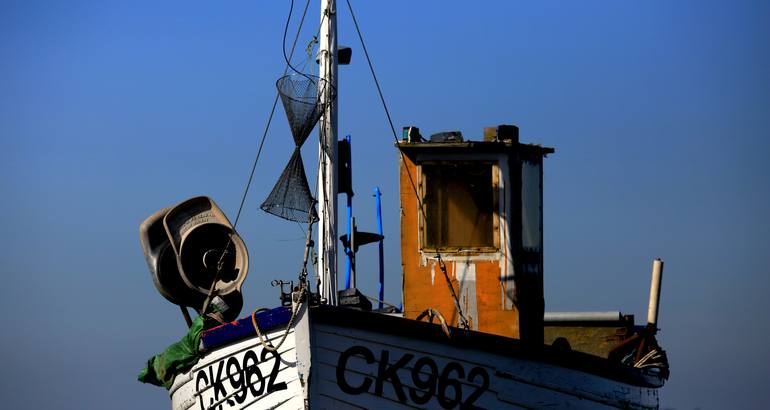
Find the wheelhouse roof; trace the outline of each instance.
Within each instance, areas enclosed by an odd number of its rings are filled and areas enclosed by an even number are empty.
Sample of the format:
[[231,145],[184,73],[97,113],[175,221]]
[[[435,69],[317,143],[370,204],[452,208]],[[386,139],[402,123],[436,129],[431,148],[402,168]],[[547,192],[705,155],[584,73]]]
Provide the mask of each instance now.
[[501,141],[473,141],[451,142],[434,142],[424,141],[420,142],[398,141],[395,146],[406,154],[411,154],[429,150],[431,151],[440,150],[450,152],[465,152],[469,153],[490,152],[505,152],[518,151],[532,155],[539,155],[544,157],[555,152],[555,148],[546,147],[536,144],[526,144],[517,142],[510,140],[503,140]]

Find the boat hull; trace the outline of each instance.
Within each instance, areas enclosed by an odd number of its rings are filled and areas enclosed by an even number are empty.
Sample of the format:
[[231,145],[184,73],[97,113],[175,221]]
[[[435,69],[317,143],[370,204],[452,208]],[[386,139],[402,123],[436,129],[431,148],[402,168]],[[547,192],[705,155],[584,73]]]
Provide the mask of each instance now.
[[515,340],[490,335],[453,329],[449,337],[437,326],[411,320],[364,313],[323,308],[311,312],[311,344],[313,373],[310,403],[319,408],[476,408],[627,408],[650,409],[658,408],[658,389],[663,380],[657,375],[611,363],[604,359],[576,352],[555,350],[545,347],[531,348]]
[[[211,345],[200,361],[188,372],[177,376],[169,391],[172,401],[172,410],[200,409],[297,409],[304,408],[304,396],[297,369],[297,348],[294,328],[289,328],[284,341],[275,352],[267,350],[256,334],[249,318],[216,329],[204,336],[204,348],[207,342]],[[283,310],[272,316],[278,316],[277,320],[265,320],[265,314],[261,323],[275,326],[264,332],[264,341],[277,345],[284,337],[290,316]],[[229,335],[234,335],[241,340],[233,341],[227,340]],[[244,332],[248,332],[249,336],[243,338]]]
[[[437,325],[374,313],[324,306],[298,312],[296,323],[275,356],[265,350],[256,334],[213,349],[189,372],[178,376],[171,391],[173,409],[316,408],[320,409],[459,408],[576,408],[580,409],[611,408],[658,409],[658,389],[665,380],[655,371],[630,368],[601,358],[571,351],[560,351],[546,346],[530,347],[517,340],[476,332],[451,329],[449,336]],[[268,336],[274,344],[283,336],[285,325],[278,325],[268,332]],[[251,321],[240,324],[245,328]]]

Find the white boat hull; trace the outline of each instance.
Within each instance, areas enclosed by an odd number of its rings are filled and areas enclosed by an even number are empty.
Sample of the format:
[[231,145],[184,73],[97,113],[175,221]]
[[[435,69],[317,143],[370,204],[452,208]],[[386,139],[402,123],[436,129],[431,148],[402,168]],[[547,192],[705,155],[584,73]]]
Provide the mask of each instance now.
[[[304,408],[304,393],[297,373],[296,342],[295,335],[292,329],[276,353],[266,350],[256,335],[233,344],[208,352],[188,373],[177,375],[170,390],[173,410],[201,409],[299,409]],[[265,339],[275,344],[282,338],[285,329],[281,328],[266,332]]]
[[[435,325],[373,313],[353,311],[349,309],[321,307],[300,312],[295,328],[291,330],[276,356],[264,349],[256,335],[210,351],[190,372],[177,376],[171,390],[172,409],[300,409],[305,408],[332,409],[361,408],[372,409],[433,408],[437,409],[569,408],[583,409],[610,408],[658,409],[658,390],[664,379],[653,371],[629,368],[600,358],[579,353],[527,348],[518,341],[480,333],[455,330],[449,338]],[[279,326],[266,333],[274,344],[283,334],[285,326]]]
[[320,325],[315,327],[314,368],[320,377],[317,401],[321,407],[330,409],[350,406],[373,409],[421,407],[419,408],[574,408],[583,409],[608,407],[657,408],[657,391],[651,388],[636,389],[609,382],[601,377],[551,365],[513,358],[502,358],[494,354],[448,347],[437,349],[435,345],[406,337],[386,336],[371,332]]

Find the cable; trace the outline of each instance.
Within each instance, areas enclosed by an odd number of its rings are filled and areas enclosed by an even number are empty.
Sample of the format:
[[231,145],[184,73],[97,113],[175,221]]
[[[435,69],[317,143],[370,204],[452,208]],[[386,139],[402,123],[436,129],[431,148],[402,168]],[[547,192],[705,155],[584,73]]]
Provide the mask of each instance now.
[[361,293],[363,296],[372,301],[377,302],[392,308],[396,311],[398,311],[398,307],[394,305],[374,297]]
[[366,47],[356,18],[349,0],[346,0],[347,5],[349,10],[360,41],[375,84],[389,123],[394,139],[398,141],[397,135],[386,103],[378,80],[376,76],[375,72]]
[[[239,219],[255,172],[256,166],[261,155],[265,140],[270,127],[273,116],[276,109],[280,94],[277,92],[272,106],[268,120],[261,139],[255,159],[252,166],[251,170],[241,201],[233,226],[234,231]],[[290,57],[294,54],[297,42],[299,38],[310,2],[309,0],[306,3],[290,53]],[[286,58],[287,66],[284,70],[283,74],[285,76],[291,66]],[[289,20],[287,21],[284,32],[284,44],[287,29],[288,29]],[[286,59],[285,47],[283,47],[284,56]],[[289,18],[291,17],[291,12],[290,10]],[[292,10],[293,8],[293,0],[292,1]]]
[[[298,70],[291,64],[290,59],[293,55],[294,48],[296,44],[296,37],[292,50],[291,55],[287,58],[285,45],[288,28],[291,18],[293,11],[294,4],[294,0],[291,0],[289,13],[287,17],[287,21],[285,26],[282,43],[282,47],[283,55],[288,67],[292,69],[296,73],[304,77],[313,84],[316,85],[316,82],[308,75]],[[306,4],[302,19],[303,21],[309,4],[309,0],[307,4]],[[321,23],[323,25],[323,17]],[[320,26],[319,29],[320,32]]]
[[[290,62],[290,58],[287,57],[285,44],[286,42],[286,38],[288,29],[293,11],[294,4],[294,0],[290,0],[290,8],[285,25],[282,42],[282,50],[284,58],[287,64],[291,69],[299,74],[303,74],[297,70],[292,66]],[[292,57],[293,55],[293,47],[292,49]],[[305,9],[307,11],[307,5]],[[308,5],[310,1],[308,0]],[[304,20],[304,14],[303,17]],[[300,26],[301,29],[301,23]],[[296,45],[296,40],[295,43]]]
[[[237,235],[237,227],[253,178],[271,123],[279,98],[279,94],[277,91],[272,107],[250,172],[233,225],[233,235]],[[232,242],[232,236],[228,236],[228,241],[224,248],[217,265],[217,270],[215,274],[207,296],[202,306],[201,313],[204,314],[213,296],[216,284],[218,282],[220,274],[224,264],[224,258],[228,253],[228,249]],[[289,56],[293,56],[309,6],[311,0],[307,0]],[[284,32],[284,44],[286,32],[288,28],[289,20],[287,21]],[[283,71],[285,76],[290,66],[287,59],[288,66]],[[288,18],[291,18],[291,10]],[[285,55],[285,46],[284,48],[284,57]],[[292,10],[293,8],[293,0],[292,1]]]
[[[346,0],[347,5],[349,10],[366,58],[369,67],[390,126],[394,140],[398,144],[398,139],[393,122],[384,97],[365,44],[354,12],[351,5],[350,0]],[[450,280],[440,253],[436,251],[436,258],[439,264],[440,269],[443,273],[460,318],[460,324],[466,329],[470,328],[468,322],[463,313],[458,299]],[[407,169],[407,175],[415,195],[417,199],[420,212],[423,216],[423,220],[427,220],[424,207],[415,183],[410,173]],[[404,153],[399,150],[402,162],[405,162]]]

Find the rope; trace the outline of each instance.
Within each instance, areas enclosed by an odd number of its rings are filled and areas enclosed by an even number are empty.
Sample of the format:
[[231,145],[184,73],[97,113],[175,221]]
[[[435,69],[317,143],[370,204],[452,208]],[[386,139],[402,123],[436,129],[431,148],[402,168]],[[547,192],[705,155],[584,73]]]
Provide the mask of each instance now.
[[[347,6],[349,10],[365,56],[374,81],[392,133],[394,140],[398,144],[398,139],[393,122],[377,77],[356,18],[350,0],[346,0]],[[469,329],[469,324],[463,313],[458,299],[450,280],[444,263],[439,252],[436,252],[436,258],[443,273],[448,286],[460,319],[460,323],[465,329]],[[427,218],[424,207],[415,183],[410,172],[407,173],[410,184],[417,199],[420,212],[422,214],[423,220],[427,220]],[[403,163],[405,163],[405,154],[399,150],[400,156]]]
[[[277,91],[274,100],[267,123],[262,136],[256,157],[251,170],[241,201],[234,223],[234,229],[237,224],[243,208],[248,191],[252,182],[258,160],[259,160],[270,125],[280,97],[280,95]],[[310,2],[310,0],[308,0],[305,6],[294,41],[293,42],[290,53],[290,58],[293,57],[295,50]],[[284,70],[283,75],[287,75],[289,68],[288,63]],[[286,28],[288,28],[288,20],[287,24]]]
[[[276,109],[280,94],[277,91],[255,158],[247,181],[233,225],[233,234],[237,234],[236,228],[238,223],[255,173],[256,167],[260,158],[269,129]],[[224,259],[232,242],[232,235],[230,235],[217,264],[217,269],[208,294],[201,309],[201,313],[206,311],[214,294],[216,283],[218,282],[224,263]],[[309,6],[311,0],[307,0],[290,52],[290,56],[293,56]],[[289,20],[287,20],[284,35],[284,44],[285,42],[285,33],[288,28]],[[284,70],[284,76],[288,72],[290,64]],[[289,18],[292,15],[290,10]],[[293,0],[292,1],[292,9],[293,7]]]
[[253,326],[263,348],[269,351],[276,352],[285,341],[290,331],[293,326],[306,294],[306,288],[302,287],[299,294],[299,301],[292,306],[292,315],[282,336],[278,344],[274,346],[269,341],[265,339],[260,329],[256,319],[256,315],[259,309],[252,312],[251,318]]
[[438,311],[432,308],[427,308],[429,309],[424,310],[421,314],[417,316],[416,320],[419,321],[423,319],[423,318],[427,316],[430,323],[433,323],[433,318],[436,317],[438,318],[443,331],[447,337],[451,338],[451,334],[446,321],[442,314]]
[[659,359],[661,355],[657,349],[653,349],[633,365],[636,368],[655,366],[660,364],[655,363],[647,365],[647,362],[653,359]]
[[469,323],[464,315],[458,298],[452,285],[446,269],[446,267],[441,258],[441,255],[437,253],[437,257],[439,264],[440,269],[443,274],[450,293],[453,299],[454,303],[459,315],[460,323],[466,330],[470,329]]
[[372,301],[377,302],[392,308],[397,311],[398,311],[398,307],[394,305],[374,297],[361,293],[363,296]]
[[[295,45],[296,47],[296,42],[299,35],[299,31],[302,26],[301,22],[299,27],[298,32],[291,50],[291,55],[287,57],[285,45],[288,28],[291,18],[293,11],[294,4],[294,0],[291,0],[290,4],[290,8],[284,30],[282,44],[282,48],[283,56],[286,62],[288,67],[298,74],[308,79],[311,83],[316,84],[309,76],[302,72],[298,70],[291,64],[290,60],[293,55]],[[310,0],[308,0],[303,13],[302,20],[303,21],[308,8]],[[284,72],[284,76],[285,75],[288,70]]]
[[356,17],[349,0],[346,0],[347,5],[349,10],[360,41],[369,67],[378,92],[379,96],[387,117],[391,130],[396,141],[398,141],[396,132],[379,83],[366,47]]

